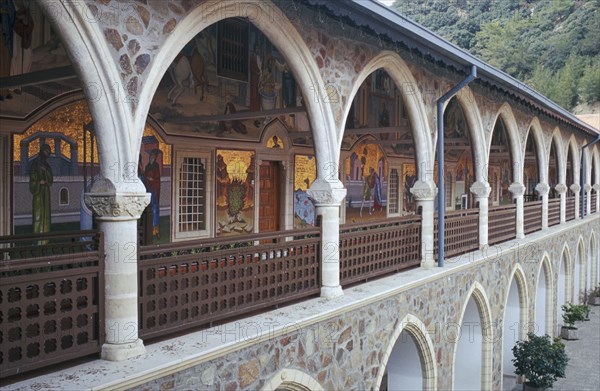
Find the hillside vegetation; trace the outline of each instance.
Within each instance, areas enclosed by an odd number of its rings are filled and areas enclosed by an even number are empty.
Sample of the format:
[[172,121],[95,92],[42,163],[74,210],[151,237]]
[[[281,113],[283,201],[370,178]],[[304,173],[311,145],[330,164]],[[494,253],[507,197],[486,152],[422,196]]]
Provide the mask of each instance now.
[[402,14],[421,24],[494,66],[525,82],[560,105],[570,110],[579,104],[591,104],[600,100],[600,0],[575,1],[571,0],[423,0],[397,0],[392,7]]

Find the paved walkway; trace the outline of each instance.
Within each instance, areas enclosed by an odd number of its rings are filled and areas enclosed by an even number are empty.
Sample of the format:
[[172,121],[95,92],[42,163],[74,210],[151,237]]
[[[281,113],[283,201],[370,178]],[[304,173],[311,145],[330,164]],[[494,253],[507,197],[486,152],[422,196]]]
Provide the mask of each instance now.
[[[569,360],[566,371],[566,378],[560,378],[556,381],[552,390],[571,391],[600,391],[600,306],[591,306],[590,317],[591,321],[581,322],[578,323],[579,335],[579,340],[573,341],[567,341],[563,340],[566,346],[566,350]],[[512,391],[522,391],[522,385],[516,385]]]

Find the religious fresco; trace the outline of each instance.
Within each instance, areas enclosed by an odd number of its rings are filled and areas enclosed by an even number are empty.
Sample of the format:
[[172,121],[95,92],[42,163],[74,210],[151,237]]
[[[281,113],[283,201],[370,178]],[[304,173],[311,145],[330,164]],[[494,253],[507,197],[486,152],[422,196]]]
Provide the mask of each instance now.
[[314,226],[316,211],[313,201],[308,197],[307,190],[316,179],[317,174],[316,169],[316,158],[311,155],[301,155],[297,154],[294,158],[294,229],[300,229]]
[[239,150],[216,150],[216,157],[216,222],[216,236],[229,236],[252,233],[254,229],[254,211],[255,173],[255,151]]
[[417,179],[416,172],[416,166],[412,163],[404,163],[402,166],[402,175],[403,197],[403,204],[402,209],[403,213],[410,213],[416,211],[416,201],[413,194],[412,195],[411,189],[414,185]]
[[[91,229],[94,224],[91,210],[83,203],[84,188],[89,191],[92,181],[99,173],[99,160],[97,144],[93,135],[93,122],[85,100],[79,100],[56,109],[46,115],[20,134],[13,134],[13,154],[12,159],[13,181],[13,222],[15,233],[43,232],[63,230]],[[146,124],[142,141],[138,174],[145,184],[143,177],[149,163],[151,154],[154,149],[158,173],[155,190],[162,189],[155,192],[157,222],[155,242],[169,241],[171,193],[171,148],[152,127]],[[39,231],[39,226],[49,227]],[[44,205],[43,211],[36,205]],[[151,213],[149,219],[154,218]]]
[[356,222],[384,218],[386,217],[387,192],[387,182],[386,178],[387,166],[385,155],[379,146],[375,144],[369,144],[359,143],[352,151],[350,155],[345,161],[346,183],[345,183],[347,191],[346,200],[346,222]]
[[304,112],[296,83],[283,56],[275,47],[255,26],[243,19],[226,19],[207,28],[194,37],[177,56],[164,76],[153,99],[150,112],[164,127],[168,134],[195,135],[201,137],[259,141],[264,128],[274,118],[282,118],[287,127],[300,131],[308,131],[308,122],[300,124],[294,114]]

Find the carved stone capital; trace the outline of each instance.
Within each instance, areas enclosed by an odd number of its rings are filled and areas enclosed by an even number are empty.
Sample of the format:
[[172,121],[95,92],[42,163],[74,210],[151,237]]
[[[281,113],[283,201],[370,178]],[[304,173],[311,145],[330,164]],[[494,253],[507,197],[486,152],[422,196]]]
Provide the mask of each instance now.
[[478,181],[474,183],[473,183],[471,187],[470,188],[471,193],[472,193],[478,198],[488,198],[491,191],[491,188],[488,182]]
[[417,180],[411,190],[411,192],[417,201],[423,201],[434,200],[437,193],[437,188],[434,183],[435,182],[429,181],[425,181]]
[[546,183],[538,183],[535,188],[535,190],[538,194],[540,196],[544,196],[548,194],[550,189],[550,186]]
[[581,186],[578,184],[573,184],[568,188],[570,188],[572,192],[576,193],[580,191],[581,190]]
[[587,194],[588,193],[591,191],[592,187],[591,185],[586,183],[584,186],[584,190]]
[[525,187],[523,184],[515,182],[510,185],[508,189],[512,194],[514,199],[515,198],[520,196],[524,196],[523,195],[525,191]]
[[148,193],[131,193],[133,194],[121,193],[114,194],[106,193],[86,193],[84,197],[86,205],[96,213],[101,219],[124,220],[138,219],[146,207],[150,203],[151,195]]
[[594,184],[592,187],[597,193],[600,192],[600,184]]
[[312,199],[316,206],[339,206],[346,195],[347,191],[340,182],[331,182],[316,180],[307,191],[308,196]]
[[565,184],[561,183],[560,183],[555,186],[555,190],[560,194],[562,194],[566,193],[567,190],[567,186]]

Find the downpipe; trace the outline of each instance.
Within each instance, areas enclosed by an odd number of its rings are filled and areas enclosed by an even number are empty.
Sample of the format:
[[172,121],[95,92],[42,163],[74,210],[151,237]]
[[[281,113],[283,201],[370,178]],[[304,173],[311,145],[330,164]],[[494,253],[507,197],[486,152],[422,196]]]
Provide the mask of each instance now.
[[444,132],[443,111],[445,102],[452,98],[458,91],[467,85],[477,77],[477,67],[472,65],[470,74],[458,84],[437,100],[437,152],[438,174],[438,267],[444,267],[444,229],[445,215],[444,166]]

